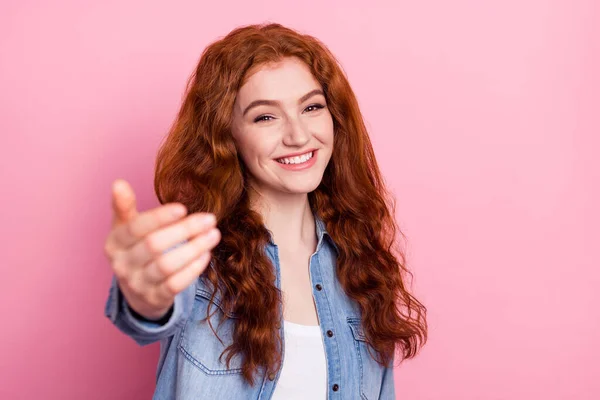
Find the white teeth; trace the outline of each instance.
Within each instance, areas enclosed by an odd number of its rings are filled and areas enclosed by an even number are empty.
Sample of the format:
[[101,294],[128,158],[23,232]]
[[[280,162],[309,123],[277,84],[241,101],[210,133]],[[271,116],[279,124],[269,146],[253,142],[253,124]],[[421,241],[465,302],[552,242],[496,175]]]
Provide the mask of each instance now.
[[283,164],[298,164],[303,163],[307,161],[312,158],[314,152],[310,152],[303,155],[289,158],[285,158],[279,159],[277,161]]

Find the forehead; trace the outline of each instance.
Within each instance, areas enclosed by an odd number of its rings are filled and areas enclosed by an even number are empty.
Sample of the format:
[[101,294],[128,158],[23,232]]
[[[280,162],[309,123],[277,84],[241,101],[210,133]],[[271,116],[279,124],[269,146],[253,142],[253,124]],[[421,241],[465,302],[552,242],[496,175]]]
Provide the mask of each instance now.
[[296,58],[286,58],[281,61],[276,63],[263,64],[251,70],[244,83],[239,90],[236,102],[244,104],[257,99],[274,100],[280,100],[282,101],[291,100],[295,101],[311,90],[321,88],[321,86],[312,74],[308,66],[302,61]]

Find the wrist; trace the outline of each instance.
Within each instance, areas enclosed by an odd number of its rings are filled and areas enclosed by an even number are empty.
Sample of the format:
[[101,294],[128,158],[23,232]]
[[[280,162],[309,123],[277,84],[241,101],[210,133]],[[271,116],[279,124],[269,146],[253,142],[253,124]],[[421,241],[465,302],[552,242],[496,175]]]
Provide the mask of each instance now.
[[152,313],[152,315],[145,315],[138,312],[131,307],[128,307],[131,314],[135,319],[146,322],[155,323],[161,325],[165,325],[173,314],[174,307],[172,304],[171,307],[161,312]]

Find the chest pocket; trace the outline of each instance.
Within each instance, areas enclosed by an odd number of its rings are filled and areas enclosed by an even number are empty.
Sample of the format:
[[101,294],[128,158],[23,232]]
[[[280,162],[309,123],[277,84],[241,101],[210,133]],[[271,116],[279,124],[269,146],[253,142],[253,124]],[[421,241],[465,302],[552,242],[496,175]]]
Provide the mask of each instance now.
[[361,398],[365,400],[374,400],[379,399],[383,377],[384,368],[369,354],[368,343],[359,318],[348,318],[347,321],[352,333],[354,339],[355,349],[359,365],[360,377],[360,386]]
[[228,369],[225,355],[219,360],[221,354],[232,342],[232,335],[235,319],[235,315],[229,314],[227,320],[219,300],[216,295],[210,310],[213,314],[210,319],[213,328],[218,335],[218,339],[209,325],[207,317],[207,307],[210,301],[211,294],[205,287],[199,286],[196,291],[195,299],[192,311],[180,335],[179,349],[187,360],[207,375],[228,375],[241,374],[242,359],[238,354],[231,359]]

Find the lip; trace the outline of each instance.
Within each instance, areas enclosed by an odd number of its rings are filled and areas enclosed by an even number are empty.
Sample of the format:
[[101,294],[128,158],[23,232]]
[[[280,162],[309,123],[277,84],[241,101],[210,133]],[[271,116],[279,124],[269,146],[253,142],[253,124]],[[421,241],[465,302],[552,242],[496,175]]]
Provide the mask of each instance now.
[[[284,164],[280,163],[276,160],[274,160],[280,167],[286,170],[293,171],[298,171],[308,169],[312,167],[316,162],[316,161],[318,154],[317,150],[309,150],[308,152],[313,151],[313,156],[307,161],[303,163],[299,164]],[[307,153],[307,152],[303,152],[305,153],[297,153],[297,155],[299,155]],[[284,158],[286,157],[281,157]]]
[[300,152],[288,154],[280,157],[275,158],[275,160],[281,159],[284,158],[289,158],[298,156],[309,153],[309,152],[313,152],[313,156],[317,149],[307,149],[307,150]]

